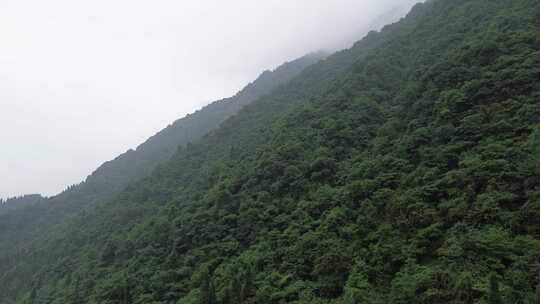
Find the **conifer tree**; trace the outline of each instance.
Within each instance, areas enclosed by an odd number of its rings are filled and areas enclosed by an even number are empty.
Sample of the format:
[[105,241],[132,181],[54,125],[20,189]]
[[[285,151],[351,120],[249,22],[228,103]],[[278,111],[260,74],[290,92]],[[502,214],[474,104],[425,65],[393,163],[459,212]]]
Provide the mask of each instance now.
[[535,304],[540,304],[540,284],[538,284],[536,288],[536,289],[532,303]]
[[216,296],[215,291],[210,275],[207,270],[205,271],[202,276],[201,280],[200,293],[200,304],[216,304]]
[[494,274],[492,274],[489,279],[488,301],[489,304],[502,304],[502,300],[500,294],[498,277]]
[[34,288],[32,288],[29,298],[29,303],[32,304],[36,303],[36,300],[37,294],[35,286]]
[[472,277],[470,273],[466,272],[460,276],[457,283],[455,287],[455,292],[457,299],[461,302],[459,303],[472,304],[473,302],[473,294]]

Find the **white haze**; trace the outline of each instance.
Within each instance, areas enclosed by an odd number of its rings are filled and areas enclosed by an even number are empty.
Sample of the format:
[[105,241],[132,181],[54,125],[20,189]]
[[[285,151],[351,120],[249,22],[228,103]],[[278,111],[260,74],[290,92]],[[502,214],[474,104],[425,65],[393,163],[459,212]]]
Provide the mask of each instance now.
[[29,193],[56,194],[68,185],[80,182],[100,164],[137,145],[173,121],[214,100],[232,95],[266,69],[272,69],[283,62],[320,49],[341,49],[360,39],[369,29],[375,29],[385,22],[391,22],[413,5],[412,1],[380,0],[229,0],[92,0],[0,0],[0,198]]

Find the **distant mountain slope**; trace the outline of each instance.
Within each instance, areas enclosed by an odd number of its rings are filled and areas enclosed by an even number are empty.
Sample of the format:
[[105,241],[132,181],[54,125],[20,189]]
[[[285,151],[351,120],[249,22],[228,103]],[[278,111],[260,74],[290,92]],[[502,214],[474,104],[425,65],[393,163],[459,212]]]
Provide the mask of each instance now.
[[11,198],[4,200],[0,199],[0,214],[4,213],[18,209],[27,207],[32,206],[45,200],[45,198],[37,194],[27,195]]
[[288,82],[299,74],[307,67],[321,60],[328,55],[323,52],[316,52],[284,64],[272,71],[265,71],[252,83],[248,85],[233,97],[214,102],[198,111],[178,120],[146,141],[135,150],[131,150],[111,161],[104,164],[88,177],[84,186],[100,196],[106,193],[119,191],[129,183],[138,180],[147,175],[159,164],[169,159],[179,147],[199,139],[210,131],[218,128],[221,123],[255,100],[269,93],[274,89]]
[[[241,108],[286,83],[299,74],[307,67],[321,60],[327,55],[323,52],[316,52],[284,64],[272,71],[265,71],[255,80],[234,96],[213,103],[192,114],[178,120],[142,144],[135,150],[131,150],[102,165],[81,184],[70,187],[59,195],[46,199],[41,200],[39,204],[29,204],[24,200],[9,200],[9,206],[0,206],[0,272],[5,271],[12,261],[29,247],[33,238],[42,235],[56,225],[85,210],[91,209],[95,203],[109,200],[131,182],[139,180],[150,174],[156,166],[168,160],[180,146],[184,146],[191,142],[199,139],[212,130],[217,128],[221,123],[238,112]],[[23,204],[27,208],[20,208]]]
[[425,1],[411,0],[401,0],[396,2],[392,8],[373,20],[369,27],[378,31],[388,24],[390,19],[395,22],[406,15],[412,6],[420,2],[424,2]]

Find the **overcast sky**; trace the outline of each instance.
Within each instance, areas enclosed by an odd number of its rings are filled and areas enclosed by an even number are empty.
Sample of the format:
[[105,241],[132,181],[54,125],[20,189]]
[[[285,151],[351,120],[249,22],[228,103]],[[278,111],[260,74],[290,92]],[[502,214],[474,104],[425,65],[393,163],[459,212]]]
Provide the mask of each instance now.
[[272,69],[283,62],[320,49],[338,49],[347,47],[388,16],[394,7],[413,3],[406,0],[153,0],[0,0],[0,198],[29,193],[56,194],[67,186],[81,181],[102,163],[137,145],[173,121],[214,100],[232,95],[267,69]]

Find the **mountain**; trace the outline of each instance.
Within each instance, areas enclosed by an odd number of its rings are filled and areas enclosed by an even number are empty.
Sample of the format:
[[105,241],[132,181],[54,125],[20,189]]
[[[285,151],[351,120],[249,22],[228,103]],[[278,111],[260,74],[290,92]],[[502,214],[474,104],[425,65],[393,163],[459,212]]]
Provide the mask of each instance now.
[[33,194],[31,195],[23,195],[23,196],[6,199],[7,200],[0,199],[0,214],[9,212],[17,209],[29,207],[41,202],[46,199],[38,194]]
[[379,30],[385,26],[391,21],[395,22],[404,16],[408,13],[411,7],[418,3],[424,1],[412,0],[401,0],[396,2],[391,8],[370,22],[372,23],[367,27],[369,28]]
[[155,167],[169,159],[176,151],[179,146],[184,146],[199,139],[212,130],[217,129],[221,123],[238,112],[242,108],[257,99],[269,93],[274,89],[288,82],[300,73],[307,67],[325,58],[327,54],[321,51],[307,55],[291,62],[287,62],[272,71],[266,70],[254,81],[234,96],[213,103],[196,112],[178,120],[146,141],[135,150],[131,150],[121,155],[114,160],[104,164],[88,177],[85,183],[86,191],[93,191],[99,198],[107,193],[115,193],[121,190],[131,182],[136,181],[150,174]]
[[12,262],[20,259],[33,245],[35,238],[39,239],[60,224],[70,220],[73,216],[92,209],[97,202],[105,202],[111,199],[130,183],[141,179],[150,174],[159,164],[167,161],[179,147],[198,140],[210,131],[216,128],[224,121],[235,114],[243,107],[286,83],[309,66],[321,60],[327,55],[323,52],[316,52],[283,64],[272,71],[264,71],[258,78],[232,97],[214,102],[196,112],[176,121],[149,139],[134,150],[129,151],[102,165],[81,184],[71,186],[58,195],[47,199],[33,195],[8,200],[0,203],[0,274],[13,267]]
[[110,201],[96,203],[96,207],[72,218],[35,243],[0,277],[0,290],[8,303],[77,303],[497,303],[537,303],[540,298],[540,112],[540,2],[533,0],[432,0],[415,6],[405,19],[368,35],[355,45],[303,70],[287,83],[246,106],[204,137],[177,150],[172,157],[147,177],[130,184]]

